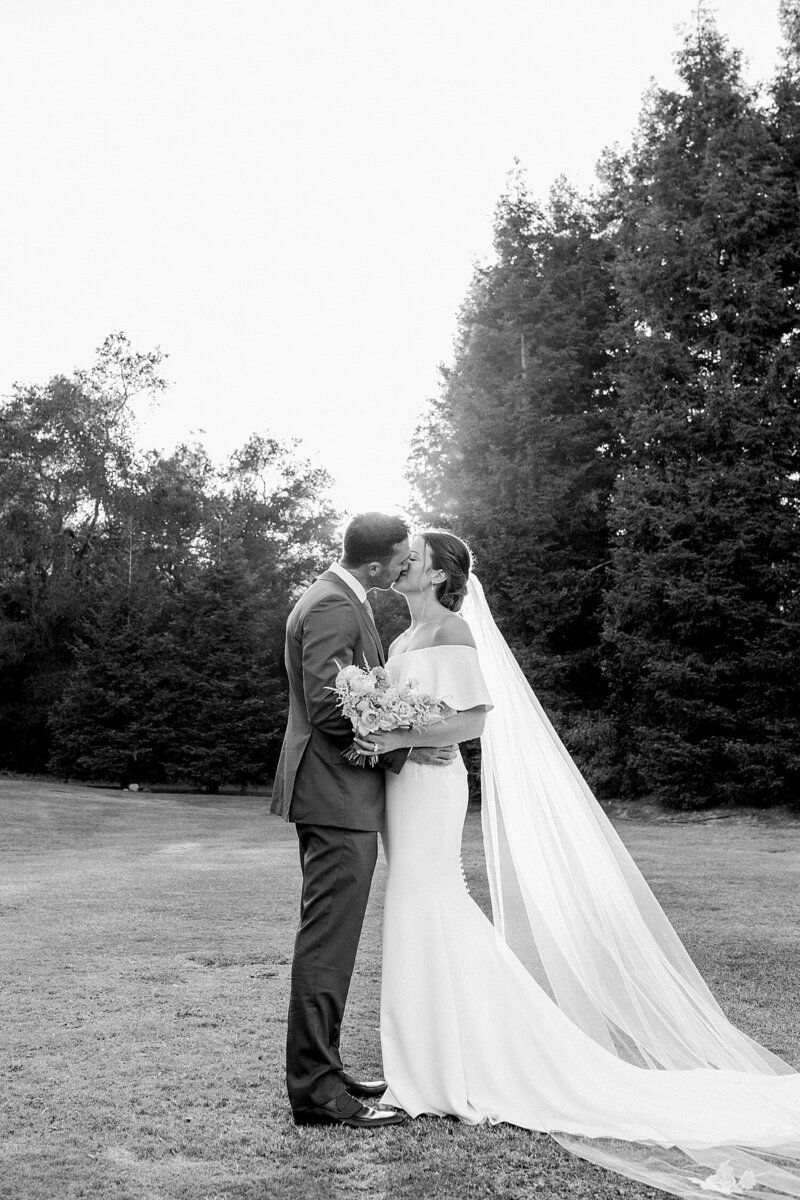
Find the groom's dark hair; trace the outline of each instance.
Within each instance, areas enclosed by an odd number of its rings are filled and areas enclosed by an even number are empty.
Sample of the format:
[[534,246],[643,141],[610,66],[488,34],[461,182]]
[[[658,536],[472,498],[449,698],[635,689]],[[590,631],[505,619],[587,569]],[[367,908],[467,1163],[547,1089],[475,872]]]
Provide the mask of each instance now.
[[396,545],[408,537],[410,528],[402,518],[377,512],[367,512],[355,516],[349,523],[344,533],[342,563],[346,567],[359,567],[371,562],[379,561],[383,564],[391,558]]

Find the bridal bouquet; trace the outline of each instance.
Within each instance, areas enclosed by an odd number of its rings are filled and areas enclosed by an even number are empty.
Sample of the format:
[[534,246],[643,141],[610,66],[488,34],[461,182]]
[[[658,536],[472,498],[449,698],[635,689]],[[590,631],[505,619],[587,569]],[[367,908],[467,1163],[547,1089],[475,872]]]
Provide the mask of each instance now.
[[[365,668],[352,665],[340,668],[333,689],[344,716],[350,720],[357,735],[365,735],[377,731],[389,731],[400,728],[423,729],[444,719],[450,710],[446,704],[423,692],[415,680],[410,679],[402,683],[393,682],[388,671],[382,666],[369,667],[365,660]],[[378,760],[378,755],[364,755],[352,745],[342,755],[353,765],[374,767]]]

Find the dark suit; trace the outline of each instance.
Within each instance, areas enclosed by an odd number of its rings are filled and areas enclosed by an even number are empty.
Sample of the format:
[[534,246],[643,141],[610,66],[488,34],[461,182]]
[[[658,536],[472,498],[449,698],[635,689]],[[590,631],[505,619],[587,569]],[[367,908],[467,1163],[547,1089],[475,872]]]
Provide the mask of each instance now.
[[[342,716],[331,688],[340,667],[351,664],[372,666],[384,663],[383,651],[374,624],[353,590],[335,572],[327,571],[311,585],[293,608],[287,623],[285,662],[290,686],[289,716],[272,797],[272,812],[296,824],[303,877],[300,923],[295,942],[287,1038],[287,1088],[295,1113],[331,1101],[344,1090],[338,1039],[377,854],[377,831],[382,828],[384,811],[383,770],[353,767],[341,755],[354,739],[350,721]],[[382,764],[399,772],[408,754],[404,751],[382,757]]]

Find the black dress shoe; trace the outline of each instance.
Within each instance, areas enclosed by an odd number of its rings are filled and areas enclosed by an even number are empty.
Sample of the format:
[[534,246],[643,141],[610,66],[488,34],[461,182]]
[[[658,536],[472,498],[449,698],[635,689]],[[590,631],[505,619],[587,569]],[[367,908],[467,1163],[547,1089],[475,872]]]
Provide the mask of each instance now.
[[402,1124],[408,1119],[405,1113],[391,1109],[377,1109],[363,1105],[348,1093],[344,1094],[322,1105],[294,1112],[295,1125],[340,1125],[349,1127],[373,1129]]
[[387,1085],[386,1081],[381,1079],[366,1081],[357,1080],[346,1073],[342,1073],[342,1079],[345,1087],[351,1094],[359,1096],[377,1097],[383,1094],[387,1089]]

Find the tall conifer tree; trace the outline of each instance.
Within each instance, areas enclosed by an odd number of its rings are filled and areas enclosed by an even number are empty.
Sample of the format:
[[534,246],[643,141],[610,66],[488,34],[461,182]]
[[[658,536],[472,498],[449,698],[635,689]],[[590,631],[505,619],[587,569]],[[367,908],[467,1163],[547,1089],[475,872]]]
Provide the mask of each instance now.
[[741,79],[740,60],[703,13],[676,58],[684,90],[653,92],[632,154],[609,165],[609,223],[617,242],[616,275],[627,347],[618,372],[626,451],[610,517],[615,535],[613,584],[608,593],[607,638],[612,660],[620,728],[627,730],[628,787],[682,806],[724,802],[769,803],[791,796],[798,782],[798,588],[800,577],[797,471],[800,427],[796,170],[786,169],[796,150]]
[[496,211],[494,263],[478,271],[462,312],[454,367],[444,372],[442,391],[416,433],[409,470],[423,520],[445,523],[471,543],[497,617],[533,685],[570,731],[572,743],[587,764],[592,723],[580,715],[601,708],[606,690],[599,660],[602,591],[609,552],[605,514],[615,470],[615,399],[611,375],[614,307],[609,242],[597,237],[593,208],[561,180],[553,189],[546,207],[533,202],[517,169]]

